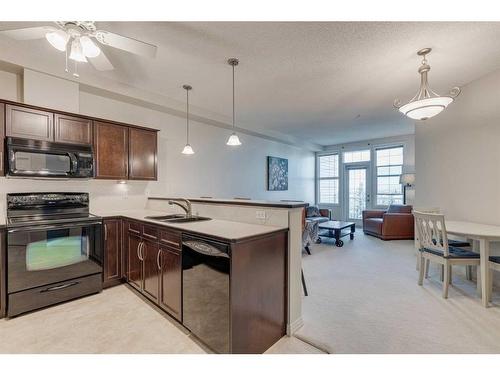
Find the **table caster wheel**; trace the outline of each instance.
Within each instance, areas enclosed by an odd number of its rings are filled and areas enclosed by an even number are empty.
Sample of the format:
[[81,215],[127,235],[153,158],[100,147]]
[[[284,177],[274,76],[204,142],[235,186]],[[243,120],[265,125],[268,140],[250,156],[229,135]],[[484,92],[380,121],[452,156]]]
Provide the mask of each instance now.
[[321,238],[319,238],[316,240],[316,244],[321,244],[322,242]]
[[342,247],[344,244],[342,240],[338,240],[337,242],[336,240],[336,246],[338,247]]
[[350,239],[353,240],[354,238],[354,234],[350,234]]

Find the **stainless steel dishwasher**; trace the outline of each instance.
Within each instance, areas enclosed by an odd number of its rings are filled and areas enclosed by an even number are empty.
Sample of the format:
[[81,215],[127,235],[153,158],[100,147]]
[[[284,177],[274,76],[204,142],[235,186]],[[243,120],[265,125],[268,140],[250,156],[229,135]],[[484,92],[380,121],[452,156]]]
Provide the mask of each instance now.
[[188,329],[212,350],[219,353],[229,353],[230,349],[230,248],[229,244],[198,236],[185,234],[182,238],[183,322]]

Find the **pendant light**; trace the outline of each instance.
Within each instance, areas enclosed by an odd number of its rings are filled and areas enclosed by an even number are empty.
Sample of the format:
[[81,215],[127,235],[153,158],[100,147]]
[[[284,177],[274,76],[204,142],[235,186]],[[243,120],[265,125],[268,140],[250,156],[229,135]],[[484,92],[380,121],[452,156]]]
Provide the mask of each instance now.
[[425,48],[418,51],[416,54],[423,57],[422,64],[417,71],[421,76],[421,82],[419,91],[417,93],[407,104],[403,105],[399,99],[395,100],[394,105],[399,111],[408,117],[415,120],[426,120],[437,115],[444,110],[447,106],[453,102],[455,97],[459,95],[461,91],[459,87],[454,87],[446,96],[440,96],[429,88],[428,83],[428,72],[430,71],[430,67],[427,63],[426,55],[430,53],[432,49],[430,48]]
[[232,125],[233,131],[226,144],[230,146],[237,146],[241,145],[241,143],[235,131],[235,81],[234,74],[235,66],[239,65],[239,60],[236,58],[231,58],[227,60],[228,64],[232,66],[232,94],[233,92],[232,98],[233,110],[232,121]]
[[194,154],[194,151],[189,143],[189,91],[193,88],[189,85],[186,84],[182,86],[186,91],[186,144],[182,152],[183,154],[190,155]]

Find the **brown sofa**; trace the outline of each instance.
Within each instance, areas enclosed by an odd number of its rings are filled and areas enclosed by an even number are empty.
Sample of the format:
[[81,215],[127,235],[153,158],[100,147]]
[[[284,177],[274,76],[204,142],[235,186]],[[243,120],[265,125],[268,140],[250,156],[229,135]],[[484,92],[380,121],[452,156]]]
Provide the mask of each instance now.
[[363,230],[365,234],[375,236],[383,240],[391,240],[414,239],[414,219],[411,205],[390,205],[387,210],[367,210],[363,211]]

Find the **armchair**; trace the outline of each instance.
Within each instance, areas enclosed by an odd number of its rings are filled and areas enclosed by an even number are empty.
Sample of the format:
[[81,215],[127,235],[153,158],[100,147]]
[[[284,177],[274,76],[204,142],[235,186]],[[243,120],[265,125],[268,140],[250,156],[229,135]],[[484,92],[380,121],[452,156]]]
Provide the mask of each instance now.
[[329,209],[320,209],[316,206],[308,206],[306,209],[306,219],[309,221],[314,221],[318,223],[320,223],[325,222],[331,220],[331,215],[332,217],[331,210]]
[[363,230],[365,234],[371,235],[379,238],[383,240],[408,239],[414,239],[414,219],[411,205],[390,205],[387,210],[367,210],[363,211]]

